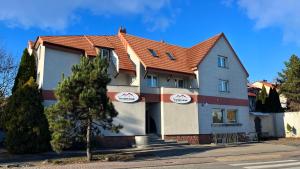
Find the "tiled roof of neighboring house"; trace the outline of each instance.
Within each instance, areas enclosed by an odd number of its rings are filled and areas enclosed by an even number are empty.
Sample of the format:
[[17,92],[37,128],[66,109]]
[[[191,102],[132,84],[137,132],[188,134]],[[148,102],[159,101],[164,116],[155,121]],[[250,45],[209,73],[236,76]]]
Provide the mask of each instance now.
[[271,87],[272,87],[272,88],[276,86],[272,83],[264,81],[261,81],[259,82],[266,86]]
[[[62,47],[65,47],[79,50],[87,55],[91,56],[95,56],[97,53],[96,47],[101,47],[112,48],[116,52],[119,57],[120,65],[120,69],[135,71],[134,65],[131,61],[128,56],[125,48],[124,41],[133,49],[146,69],[153,69],[166,71],[170,71],[194,75],[194,71],[197,67],[199,63],[203,60],[221,37],[223,37],[233,51],[235,53],[228,41],[223,33],[214,36],[190,48],[186,48],[162,42],[147,39],[119,32],[119,35],[107,36],[88,36],[84,35],[74,36],[40,36],[36,41],[34,45],[41,43],[43,44],[58,45]],[[148,49],[153,49],[157,53],[158,57],[153,57]],[[237,59],[248,76],[248,74],[246,70],[236,55]],[[171,54],[176,59],[171,59],[167,54],[167,52]]]
[[248,92],[248,96],[255,97],[256,97],[256,94],[251,92]]

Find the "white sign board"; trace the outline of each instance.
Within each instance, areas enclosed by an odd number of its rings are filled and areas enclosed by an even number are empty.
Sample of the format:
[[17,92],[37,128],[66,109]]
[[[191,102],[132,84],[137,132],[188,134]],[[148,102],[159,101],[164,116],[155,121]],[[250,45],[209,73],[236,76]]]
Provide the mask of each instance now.
[[139,99],[139,96],[136,94],[132,92],[119,92],[121,93],[117,93],[115,96],[115,99],[120,102],[130,103],[135,102]]
[[170,100],[175,103],[182,104],[189,103],[191,101],[191,97],[189,95],[183,94],[174,94],[170,96]]

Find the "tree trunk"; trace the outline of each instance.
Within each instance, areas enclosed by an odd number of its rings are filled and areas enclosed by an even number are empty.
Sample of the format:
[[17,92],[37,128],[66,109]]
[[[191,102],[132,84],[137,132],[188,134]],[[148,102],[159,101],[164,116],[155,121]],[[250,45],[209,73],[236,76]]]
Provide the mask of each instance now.
[[92,119],[88,118],[87,125],[86,141],[86,146],[87,160],[90,161],[91,161],[92,157],[91,148],[91,120]]

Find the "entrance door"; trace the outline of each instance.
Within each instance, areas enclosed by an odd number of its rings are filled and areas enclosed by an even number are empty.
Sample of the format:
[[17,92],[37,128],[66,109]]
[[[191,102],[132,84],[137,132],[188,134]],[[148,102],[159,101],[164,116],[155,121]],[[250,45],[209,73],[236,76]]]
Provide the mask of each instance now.
[[157,133],[157,129],[155,121],[153,117],[154,116],[154,112],[151,111],[154,111],[152,107],[150,107],[154,105],[155,104],[147,103],[146,106],[146,114],[145,118],[146,126],[145,125],[146,129],[146,134]]
[[255,117],[254,121],[255,125],[255,129],[257,134],[258,134],[258,138],[262,137],[261,136],[262,131],[261,120],[259,117]]

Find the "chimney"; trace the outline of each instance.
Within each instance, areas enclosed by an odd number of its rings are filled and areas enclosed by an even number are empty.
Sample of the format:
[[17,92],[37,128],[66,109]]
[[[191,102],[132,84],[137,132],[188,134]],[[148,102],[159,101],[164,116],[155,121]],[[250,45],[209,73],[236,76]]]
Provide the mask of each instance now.
[[123,28],[122,25],[119,29],[119,33],[123,33],[126,34],[126,28]]
[[165,41],[163,40],[159,41],[162,43],[165,43]]

